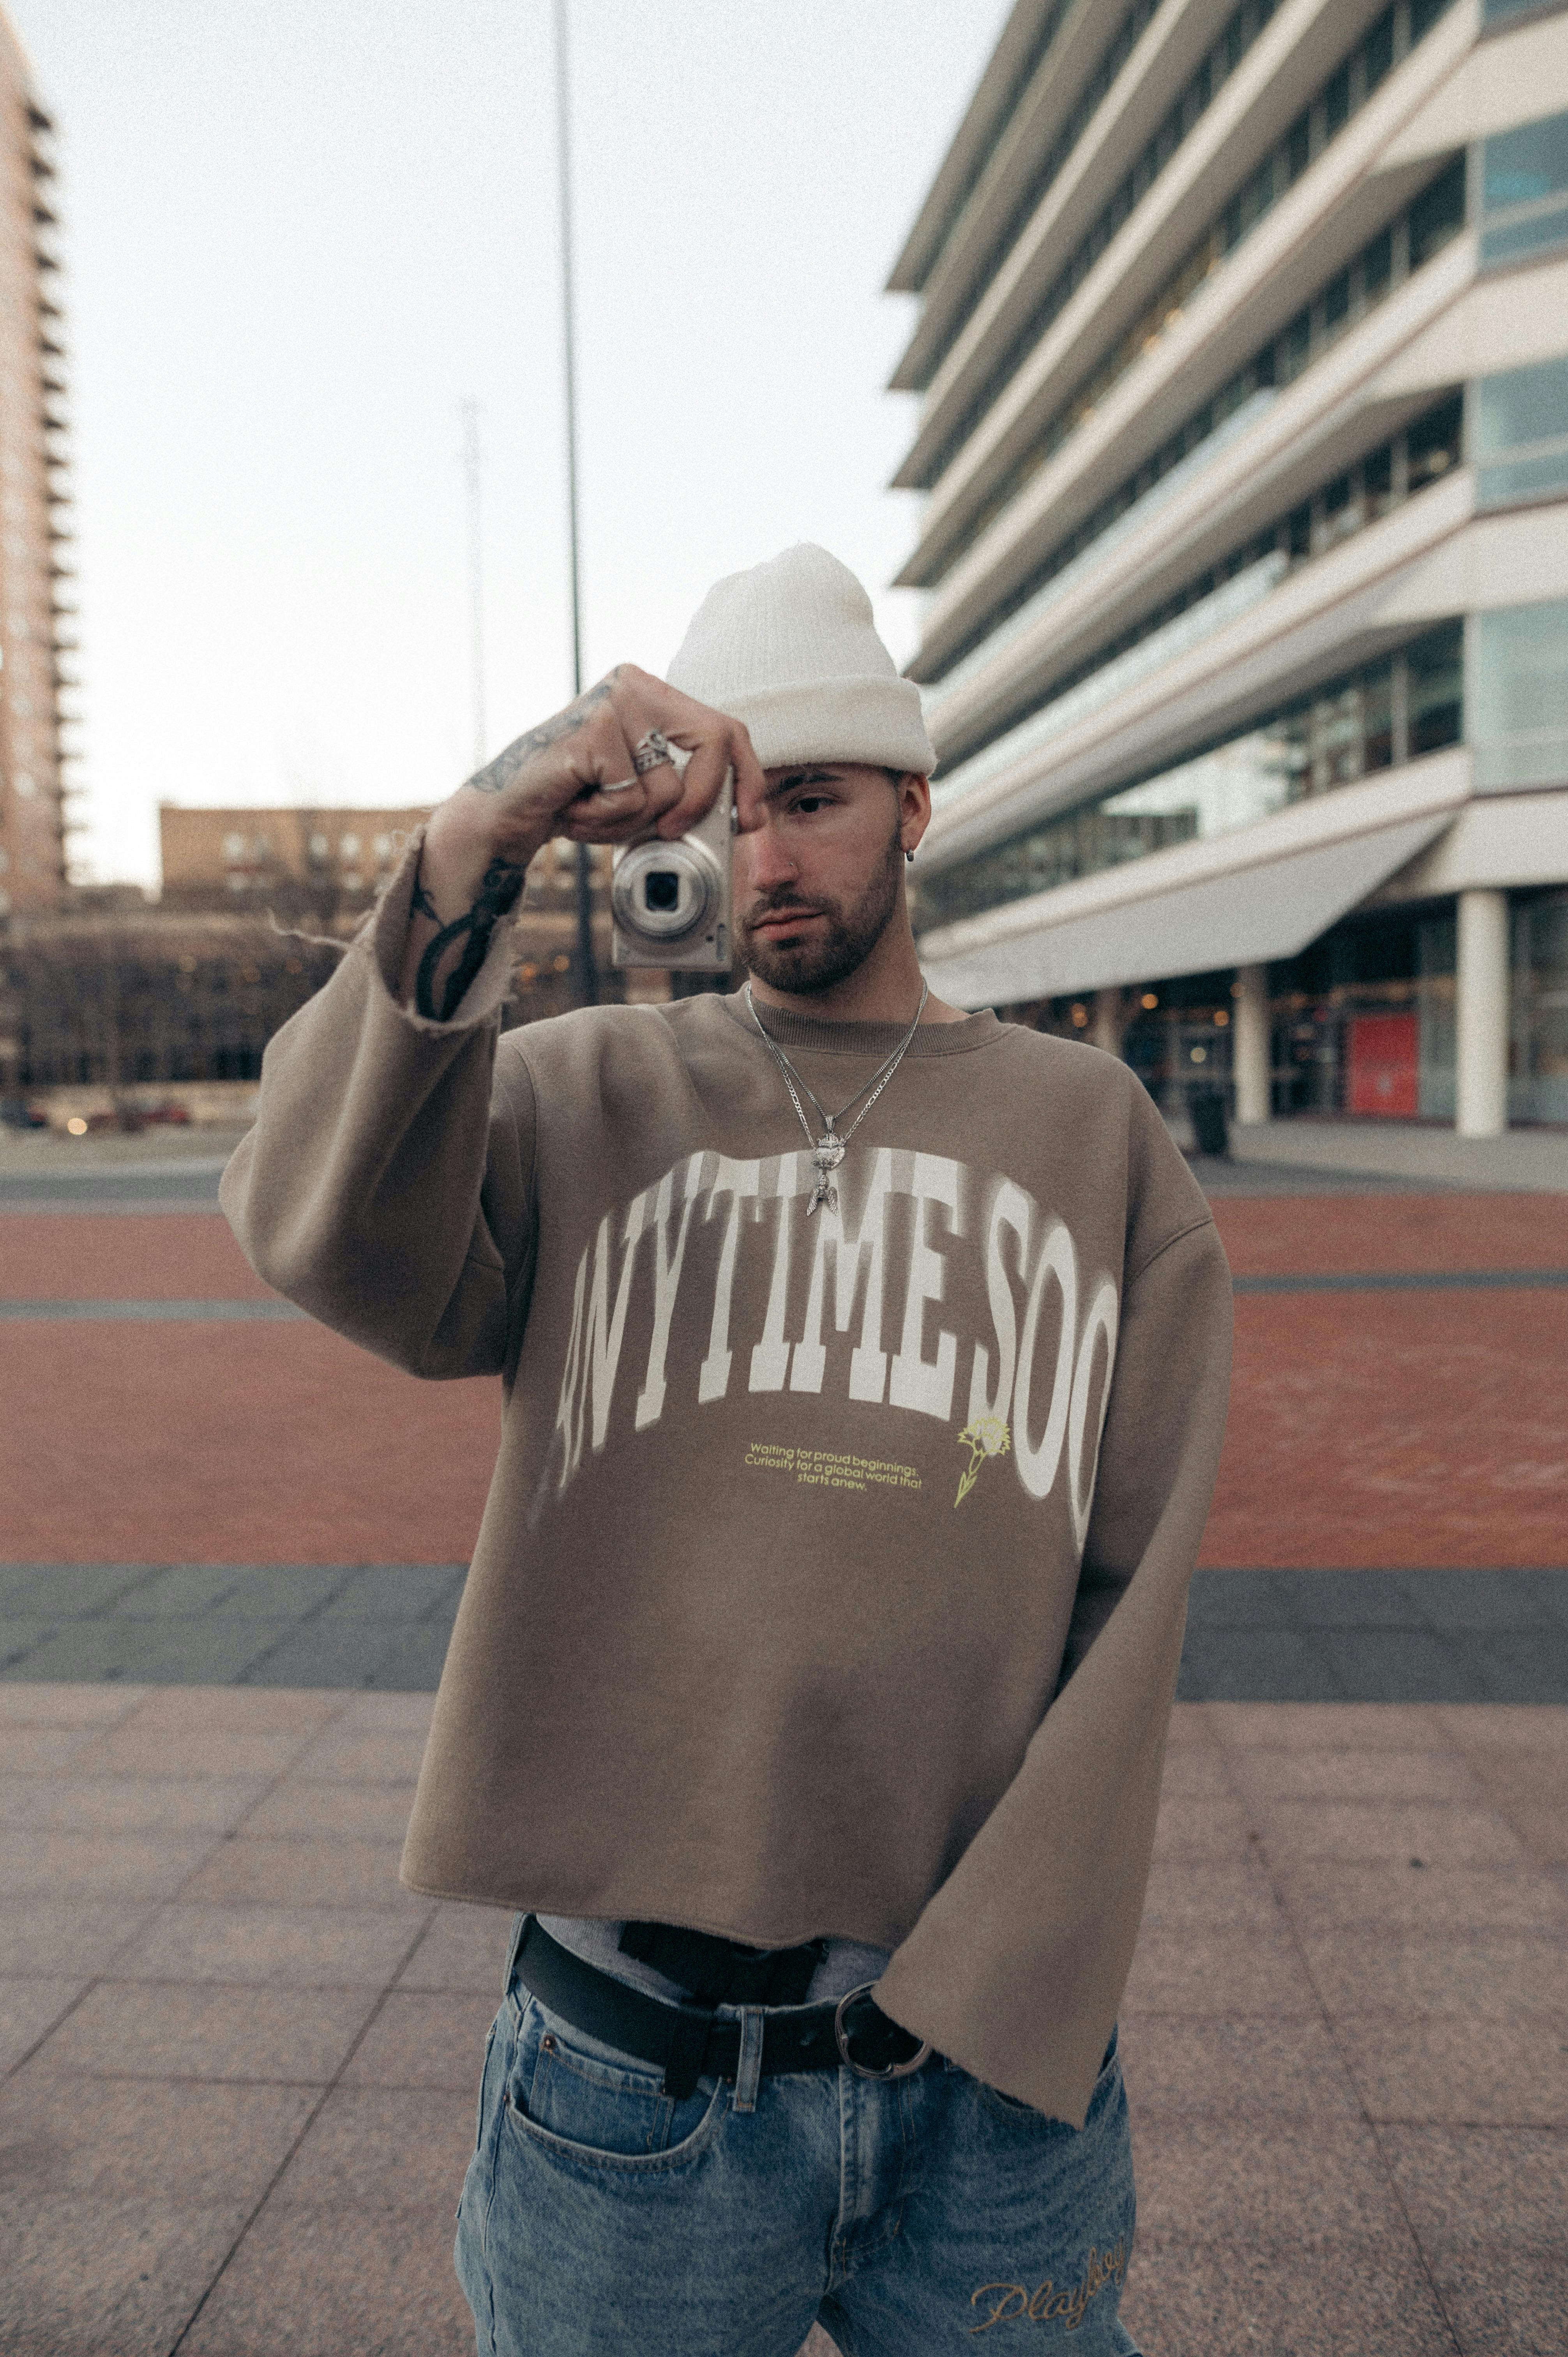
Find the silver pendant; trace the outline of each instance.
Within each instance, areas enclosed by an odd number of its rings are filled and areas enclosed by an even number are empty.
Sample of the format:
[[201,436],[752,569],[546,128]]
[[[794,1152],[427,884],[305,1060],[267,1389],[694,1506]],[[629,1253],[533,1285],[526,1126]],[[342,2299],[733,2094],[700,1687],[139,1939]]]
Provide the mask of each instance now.
[[836,1212],[838,1206],[837,1188],[832,1184],[831,1176],[845,1157],[845,1143],[835,1135],[831,1127],[811,1150],[815,1175],[814,1190],[808,1206],[807,1216],[811,1216],[821,1204]]

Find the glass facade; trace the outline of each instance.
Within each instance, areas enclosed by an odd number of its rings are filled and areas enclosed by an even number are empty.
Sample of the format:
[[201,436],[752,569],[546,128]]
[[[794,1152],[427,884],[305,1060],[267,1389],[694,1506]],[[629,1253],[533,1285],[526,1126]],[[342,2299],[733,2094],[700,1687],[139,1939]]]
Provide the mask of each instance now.
[[[1290,188],[1452,2],[1433,0],[1429,5],[1398,0],[1384,12],[1210,223],[1107,360],[1047,425],[1043,438],[1053,450],[1103,396],[1106,390],[1185,309],[1199,288]],[[1181,140],[1170,141],[1170,125],[1183,120],[1191,94],[1181,97],[1148,149],[1135,162],[1092,229],[1036,305],[919,473],[918,487],[929,489],[939,480],[1081,284]],[[1246,5],[1235,13],[1212,55],[1219,56],[1244,30],[1247,47],[1267,21],[1270,8]],[[971,523],[961,539],[944,548],[939,564],[921,587],[940,578],[983,528]],[[984,503],[984,522],[1019,488],[1016,474],[1009,472],[1013,490]],[[1028,452],[1029,471],[1043,462],[1037,439]],[[1207,59],[1191,86],[1195,90],[1214,69]]]
[[1490,509],[1568,492],[1568,360],[1567,356],[1478,381],[1473,391],[1472,455],[1477,468],[1477,501],[1478,508]]
[[1230,833],[1296,802],[1462,739],[1463,626],[1457,619],[1423,636],[1405,649],[1295,701],[1233,737],[1204,749],[1166,771],[921,878],[917,894],[917,926],[929,930],[1184,842]]
[[1568,243],[1568,113],[1559,113],[1498,135],[1483,142],[1480,255],[1482,268],[1503,266]]
[[[910,674],[928,683],[947,678],[1004,623],[1017,614],[1063,570],[1196,453],[1245,404],[1291,383],[1334,342],[1463,229],[1466,218],[1466,168],[1462,156],[1448,166],[1409,208],[1388,225],[1134,473],[1108,496],[1073,533],[989,606],[968,634],[934,662],[914,664]],[[1103,396],[1112,379],[1097,377],[1044,430],[943,557],[941,571],[949,569],[1042,467]],[[1116,374],[1139,355],[1130,339],[1129,357],[1114,365]]]
[[[1463,451],[1463,396],[1449,395],[1392,440],[1375,448],[1182,587],[1072,670],[997,713],[966,737],[949,733],[944,773],[1048,707],[1059,706],[1062,725],[1068,725],[1127,685],[1132,670],[1122,659],[1141,645],[1152,660],[1135,668],[1145,671],[1225,623],[1304,564],[1333,548],[1461,465]],[[1087,696],[1081,687],[1091,679],[1103,682],[1105,694]],[[1184,615],[1191,619],[1180,632],[1171,628]],[[1234,582],[1235,593],[1220,595]]]
[[1475,645],[1471,734],[1476,745],[1476,791],[1481,792],[1568,785],[1568,598],[1479,613],[1473,620]]
[[1568,892],[1557,892],[1517,905],[1514,911],[1512,1019],[1510,1050],[1509,1115],[1513,1121],[1568,1124]]

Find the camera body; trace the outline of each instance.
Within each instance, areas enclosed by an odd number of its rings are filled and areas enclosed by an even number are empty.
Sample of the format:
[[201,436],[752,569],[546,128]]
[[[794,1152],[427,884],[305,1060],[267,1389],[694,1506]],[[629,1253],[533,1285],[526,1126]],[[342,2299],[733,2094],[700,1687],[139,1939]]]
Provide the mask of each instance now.
[[612,963],[615,967],[651,967],[728,974],[733,957],[733,773],[726,779],[709,813],[675,840],[647,839],[626,846],[616,853],[611,880]]

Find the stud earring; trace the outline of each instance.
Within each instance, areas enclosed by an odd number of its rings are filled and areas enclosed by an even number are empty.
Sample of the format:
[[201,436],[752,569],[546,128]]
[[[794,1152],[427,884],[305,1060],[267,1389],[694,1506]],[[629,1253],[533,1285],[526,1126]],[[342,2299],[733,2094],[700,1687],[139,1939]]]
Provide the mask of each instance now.
[[907,865],[913,865],[915,858],[915,852],[913,848],[907,848],[904,854]]

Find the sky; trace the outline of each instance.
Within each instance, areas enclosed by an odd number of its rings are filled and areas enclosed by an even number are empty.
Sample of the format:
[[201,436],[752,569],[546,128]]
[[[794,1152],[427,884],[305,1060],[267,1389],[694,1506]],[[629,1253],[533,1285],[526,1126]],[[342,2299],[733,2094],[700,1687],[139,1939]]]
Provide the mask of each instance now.
[[[488,754],[571,694],[551,0],[10,0],[11,16],[59,128],[82,611],[80,879],[156,881],[156,804],[433,802],[476,766],[461,405],[479,404]],[[913,402],[882,389],[914,321],[909,300],[882,293],[886,274],[1007,14],[1007,0],[571,1],[585,677],[627,659],[660,673],[710,583],[800,538],[823,541],[865,579],[896,657],[914,651],[917,598],[886,587],[916,534],[914,497],[884,489],[915,429]]]

